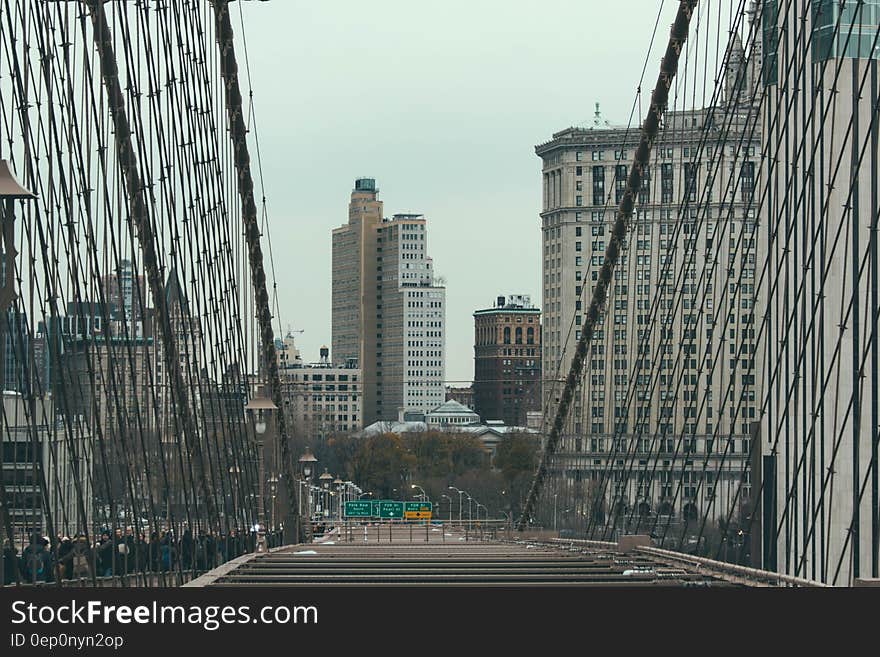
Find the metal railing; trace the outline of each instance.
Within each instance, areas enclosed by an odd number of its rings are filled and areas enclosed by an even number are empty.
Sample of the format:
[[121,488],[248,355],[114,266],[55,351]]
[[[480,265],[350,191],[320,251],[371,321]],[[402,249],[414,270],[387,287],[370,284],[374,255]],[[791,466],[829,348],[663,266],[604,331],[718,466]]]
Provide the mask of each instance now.
[[636,547],[634,551],[660,559],[697,568],[699,570],[705,570],[711,573],[733,575],[746,580],[770,584],[795,586],[800,587],[828,587],[824,583],[773,572],[686,554],[652,547]]
[[503,538],[510,539],[513,534],[513,527],[509,519],[472,521],[425,520],[379,519],[360,519],[351,518],[340,520],[336,519],[325,522],[312,523],[313,538],[319,541],[334,536],[339,540],[347,542],[369,542],[373,543],[404,542],[448,542],[462,540],[466,542],[475,541],[491,541]]
[[[691,568],[701,572],[727,579],[734,577],[739,581],[756,582],[774,585],[785,585],[803,587],[827,587],[823,583],[778,573],[688,554],[654,547],[639,546],[633,548],[633,551],[661,561]],[[570,539],[554,538],[549,541],[555,544],[573,545],[602,550],[619,550],[619,544],[614,542],[579,539]]]

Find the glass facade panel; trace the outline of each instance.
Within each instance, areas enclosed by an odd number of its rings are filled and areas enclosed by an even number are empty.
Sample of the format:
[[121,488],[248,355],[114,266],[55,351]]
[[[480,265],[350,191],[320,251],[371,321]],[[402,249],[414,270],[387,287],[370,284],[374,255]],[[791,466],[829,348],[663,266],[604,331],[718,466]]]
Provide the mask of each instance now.
[[814,0],[812,6],[813,45],[812,50],[812,61],[817,64],[833,57],[852,58],[880,59],[880,0]]

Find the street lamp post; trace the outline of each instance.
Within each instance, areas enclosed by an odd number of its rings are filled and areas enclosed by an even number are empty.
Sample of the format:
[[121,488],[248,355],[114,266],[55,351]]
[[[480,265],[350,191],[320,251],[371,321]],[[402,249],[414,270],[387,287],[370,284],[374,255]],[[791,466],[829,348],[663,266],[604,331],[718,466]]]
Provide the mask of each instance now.
[[453,501],[451,497],[445,494],[441,494],[441,499],[445,498],[450,501],[449,502],[449,521],[451,524],[452,518],[452,503]]
[[449,486],[448,489],[457,491],[459,496],[459,523],[462,524],[462,495],[467,494],[466,491],[461,490],[453,486]]
[[[512,525],[512,500],[507,494],[507,490],[502,490],[501,493],[503,497],[504,501],[502,505],[502,512],[505,516],[509,518],[509,525],[513,526]],[[504,511],[505,508],[508,511]]]
[[257,552],[266,552],[265,535],[265,460],[264,441],[263,437],[267,430],[269,415],[278,408],[270,399],[260,396],[251,399],[245,406],[245,410],[253,419],[255,431],[258,437],[258,449],[259,467],[258,510],[256,543],[255,547]]
[[554,497],[553,495],[554,500],[553,523],[554,532],[557,531],[557,499],[558,493],[554,493]]
[[420,496],[421,496],[423,501],[427,502],[429,499],[424,489],[420,486],[416,484],[411,484],[411,488],[417,488],[421,491]]
[[345,490],[344,501],[349,501],[355,499],[355,492],[359,493],[363,491],[351,481],[347,480],[344,482]]
[[[306,451],[298,460],[300,465],[302,476],[302,480],[306,493],[306,506],[305,510],[306,526],[310,528],[312,517],[311,512],[312,503],[311,498],[311,479],[317,459],[311,452],[307,446]],[[302,517],[302,506],[300,503],[300,517]],[[302,495],[297,487],[300,499]],[[296,542],[301,540],[298,535]],[[311,535],[310,529],[308,534]]]
[[332,482],[336,488],[338,494],[337,515],[337,523],[342,523],[343,500],[343,496],[345,488],[345,483],[338,477]]
[[321,488],[323,492],[322,497],[322,512],[321,510],[322,517],[329,517],[329,510],[327,507],[330,501],[329,491],[330,493],[330,484],[334,478],[325,468],[324,472],[319,478]]
[[267,479],[270,486],[271,505],[271,511],[269,524],[273,533],[275,532],[277,527],[276,521],[275,504],[277,488],[277,484],[279,480],[277,476],[273,475]]
[[367,495],[371,497],[373,496],[373,492],[371,491],[367,491],[369,492],[364,492],[360,494],[359,494],[357,499],[360,500],[362,497]]

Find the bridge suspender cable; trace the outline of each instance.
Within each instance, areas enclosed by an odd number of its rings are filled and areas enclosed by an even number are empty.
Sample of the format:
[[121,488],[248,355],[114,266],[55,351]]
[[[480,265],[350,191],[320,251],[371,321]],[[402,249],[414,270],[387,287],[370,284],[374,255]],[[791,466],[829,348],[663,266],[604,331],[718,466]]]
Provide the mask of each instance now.
[[115,143],[120,167],[125,179],[130,212],[140,246],[143,250],[143,260],[163,345],[164,364],[170,377],[176,413],[191,459],[195,463],[200,491],[205,506],[208,527],[219,529],[214,497],[207,480],[205,463],[202,457],[200,440],[186,393],[179,360],[179,353],[172,329],[161,276],[159,270],[155,236],[144,198],[144,188],[133,147],[131,131],[125,108],[125,99],[120,85],[118,68],[111,33],[102,0],[83,0],[83,4],[88,7],[93,25],[94,39],[101,65],[101,71],[115,133]]
[[260,330],[263,362],[268,376],[273,402],[279,409],[276,416],[286,490],[290,511],[289,518],[285,519],[285,542],[299,542],[299,521],[295,512],[297,489],[293,476],[288,433],[281,391],[271,314],[267,289],[256,204],[254,198],[254,185],[246,139],[247,129],[244,120],[242,98],[238,78],[238,68],[234,49],[233,34],[227,0],[212,0],[220,58],[221,73],[224,83],[227,113],[233,144],[239,194],[241,199],[250,268]]
[[628,178],[624,194],[620,202],[602,268],[599,272],[597,281],[560,399],[551,430],[548,436],[520,518],[517,525],[518,531],[523,531],[532,516],[545,479],[549,460],[554,453],[568,415],[572,398],[578,384],[587,349],[603,311],[608,289],[633,210],[634,191],[640,188],[643,169],[649,162],[652,147],[659,131],[661,119],[666,108],[670,88],[675,77],[681,52],[687,38],[691,19],[698,0],[680,0],[678,11],[671,30],[666,52],[661,62],[660,72],[652,94],[651,104],[641,131],[640,140]]

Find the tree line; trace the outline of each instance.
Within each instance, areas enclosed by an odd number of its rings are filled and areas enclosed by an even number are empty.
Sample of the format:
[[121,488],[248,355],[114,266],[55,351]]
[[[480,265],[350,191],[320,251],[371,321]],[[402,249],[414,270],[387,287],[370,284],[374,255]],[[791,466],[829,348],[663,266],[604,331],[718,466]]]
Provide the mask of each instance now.
[[[450,512],[450,501],[442,498],[444,494],[452,498],[451,509],[453,519],[459,516],[459,495],[450,486],[463,490],[488,509],[488,517],[498,519],[510,514],[518,518],[536,466],[540,443],[536,435],[523,432],[512,432],[504,435],[497,445],[493,456],[480,439],[466,433],[435,431],[400,433],[384,432],[369,436],[346,434],[330,435],[326,441],[312,447],[318,462],[318,475],[325,470],[342,479],[353,481],[365,492],[372,492],[373,499],[415,499],[420,492],[411,485],[421,486],[434,503],[434,517],[447,518]],[[463,496],[461,513],[463,518],[468,518],[468,499]],[[476,508],[471,504],[470,512],[476,520]]]

